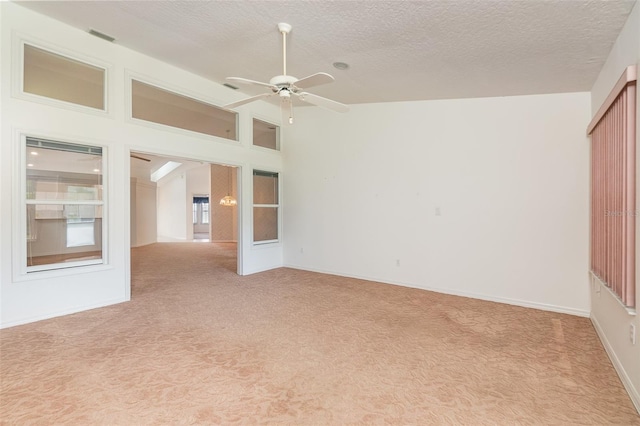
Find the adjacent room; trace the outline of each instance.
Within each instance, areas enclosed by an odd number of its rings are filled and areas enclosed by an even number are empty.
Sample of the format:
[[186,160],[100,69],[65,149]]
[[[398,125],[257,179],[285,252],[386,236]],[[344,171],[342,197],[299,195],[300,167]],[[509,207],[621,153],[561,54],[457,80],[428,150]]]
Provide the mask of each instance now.
[[[205,243],[210,250],[225,253],[224,259],[225,267],[234,272],[238,271],[237,258],[238,221],[237,194],[237,168],[181,158],[165,157],[147,153],[131,152],[130,220],[131,228],[131,247],[135,248],[158,243]],[[173,244],[173,250],[185,249],[185,245]],[[135,282],[135,270],[133,278]]]
[[326,2],[0,1],[0,424],[640,424],[640,355],[637,278],[640,240],[637,225],[640,103],[636,88],[640,49],[640,4],[639,0],[583,1],[355,1]]

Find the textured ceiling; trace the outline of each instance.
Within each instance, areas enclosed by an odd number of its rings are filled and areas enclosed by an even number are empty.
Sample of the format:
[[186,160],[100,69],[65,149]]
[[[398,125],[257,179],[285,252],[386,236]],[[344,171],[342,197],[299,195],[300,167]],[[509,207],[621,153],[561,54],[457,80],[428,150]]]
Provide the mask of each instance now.
[[[93,29],[115,37],[117,43],[222,83],[228,75],[263,81],[281,73],[281,39],[276,27],[277,22],[287,22],[294,27],[289,39],[288,73],[299,78],[320,71],[331,73],[337,82],[309,91],[346,103],[357,103],[589,91],[634,4],[634,0],[589,1],[567,0],[454,1],[161,1],[21,2],[24,6],[84,30]],[[350,64],[350,70],[340,72],[331,66],[336,60]],[[260,89],[243,89],[248,94],[260,93]]]

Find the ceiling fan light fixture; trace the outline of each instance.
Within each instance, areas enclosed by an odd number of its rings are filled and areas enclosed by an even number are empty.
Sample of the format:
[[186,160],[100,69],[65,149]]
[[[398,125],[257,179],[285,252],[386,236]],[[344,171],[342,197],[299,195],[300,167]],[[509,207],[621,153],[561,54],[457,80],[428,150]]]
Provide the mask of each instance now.
[[291,94],[290,94],[289,90],[285,89],[282,89],[279,93],[279,95],[281,98],[289,100],[291,98]]
[[228,190],[227,195],[222,198],[219,203],[222,206],[232,207],[237,205],[237,201],[234,197],[230,195],[231,193],[232,184],[231,171],[231,167],[228,167]]

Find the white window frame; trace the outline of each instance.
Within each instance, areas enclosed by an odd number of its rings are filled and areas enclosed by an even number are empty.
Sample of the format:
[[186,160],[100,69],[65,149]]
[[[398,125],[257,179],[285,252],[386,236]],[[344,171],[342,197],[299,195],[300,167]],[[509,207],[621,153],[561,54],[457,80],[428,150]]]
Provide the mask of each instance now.
[[[126,83],[125,86],[126,110],[125,121],[137,125],[185,136],[189,136],[230,145],[236,147],[242,144],[242,136],[241,115],[236,111],[226,109],[221,106],[224,102],[214,99],[203,97],[201,93],[193,92],[181,87],[140,74],[130,70],[126,69],[125,74]],[[236,114],[236,139],[234,140],[198,132],[168,125],[140,119],[133,117],[133,92],[132,85],[133,80],[137,81],[180,96],[186,97],[222,110],[225,110]]]
[[[66,275],[70,272],[84,271],[86,267],[97,267],[102,268],[108,264],[108,223],[109,219],[108,210],[108,191],[107,146],[100,144],[46,136],[22,133],[19,137],[20,148],[18,152],[19,158],[19,177],[15,181],[19,187],[17,191],[19,197],[14,206],[14,217],[18,219],[18,225],[15,229],[14,239],[14,247],[20,247],[18,260],[17,278],[14,274],[14,279],[18,281],[36,273],[39,279],[41,273],[61,273]],[[43,265],[27,266],[28,249],[26,205],[54,205],[102,205],[102,258]],[[102,149],[101,162],[102,186],[102,200],[33,200],[27,199],[26,187],[27,181],[27,154],[29,150],[27,146],[27,138],[40,139],[56,142],[87,146],[94,146]]]
[[[12,72],[12,97],[19,99],[74,111],[102,116],[113,117],[111,102],[113,91],[113,66],[100,60],[32,37],[17,33],[14,33],[13,38],[12,59],[13,63]],[[57,55],[104,70],[104,109],[99,109],[74,103],[39,95],[24,91],[24,45],[26,44],[48,52],[52,54]]]
[[[281,178],[282,174],[278,171],[272,171],[267,168],[257,168],[253,167],[251,175],[252,192],[251,196],[252,198],[251,221],[251,240],[253,246],[260,246],[280,243],[281,239],[282,226],[281,215]],[[253,179],[255,171],[260,172],[277,174],[278,178],[278,204],[257,204],[253,203]],[[278,239],[259,241],[254,241],[254,230],[255,224],[254,209],[257,208],[277,208],[277,229]]]
[[199,207],[197,203],[192,203],[192,215],[193,225],[197,225],[199,222]]
[[[278,153],[282,152],[282,140],[281,136],[282,132],[282,127],[281,123],[274,122],[274,120],[258,115],[252,113],[251,118],[251,147],[263,152]],[[253,128],[254,120],[257,120],[267,124],[272,125],[276,127],[276,144],[277,148],[273,149],[254,144],[254,139]]]
[[[202,203],[200,207],[200,220],[201,224],[206,225],[210,225],[210,203]],[[205,220],[205,204],[206,206],[206,223]]]

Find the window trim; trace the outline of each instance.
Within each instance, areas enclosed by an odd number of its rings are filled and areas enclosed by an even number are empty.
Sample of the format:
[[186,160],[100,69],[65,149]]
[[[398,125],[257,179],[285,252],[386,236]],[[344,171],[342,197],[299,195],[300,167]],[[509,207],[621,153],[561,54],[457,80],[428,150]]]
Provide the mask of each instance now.
[[[16,138],[18,146],[14,153],[15,163],[19,166],[14,168],[14,191],[12,215],[12,222],[18,225],[13,227],[12,247],[15,254],[13,258],[13,275],[14,281],[19,281],[69,275],[113,268],[109,260],[109,242],[110,238],[109,229],[110,208],[109,195],[112,185],[108,146],[94,140],[82,141],[56,136],[37,134],[30,132],[16,131]],[[27,142],[28,138],[86,146],[100,147],[102,151],[102,177],[103,187],[101,203],[102,207],[102,257],[98,259],[83,260],[42,265],[27,266],[28,243],[27,238],[27,223],[26,204],[64,204],[63,200],[28,200],[26,191],[27,175],[27,155],[28,151]],[[69,204],[89,204],[84,200],[70,200]],[[98,205],[92,201],[90,205]]]
[[[282,125],[281,123],[261,115],[257,114],[250,114],[251,124],[251,136],[250,145],[252,149],[256,149],[262,152],[277,153],[282,153]],[[264,123],[273,125],[277,127],[276,138],[277,149],[273,149],[254,144],[254,129],[253,125],[255,119]]]
[[[268,168],[260,168],[252,167],[251,180],[251,198],[252,202],[251,209],[251,235],[252,247],[273,245],[281,243],[282,239],[282,178],[281,180],[282,173],[279,171],[273,171]],[[254,194],[254,188],[253,179],[256,171],[266,173],[276,174],[278,178],[278,204],[253,204]],[[257,208],[273,208],[277,209],[277,227],[278,239],[259,241],[254,241],[254,234],[255,222],[254,209]]]
[[[14,98],[58,108],[105,117],[114,118],[112,108],[113,90],[113,65],[90,56],[74,51],[22,34],[13,33],[12,59],[13,63],[11,81],[11,94]],[[25,44],[65,58],[104,70],[104,109],[100,109],[31,93],[24,91],[24,48]]]

